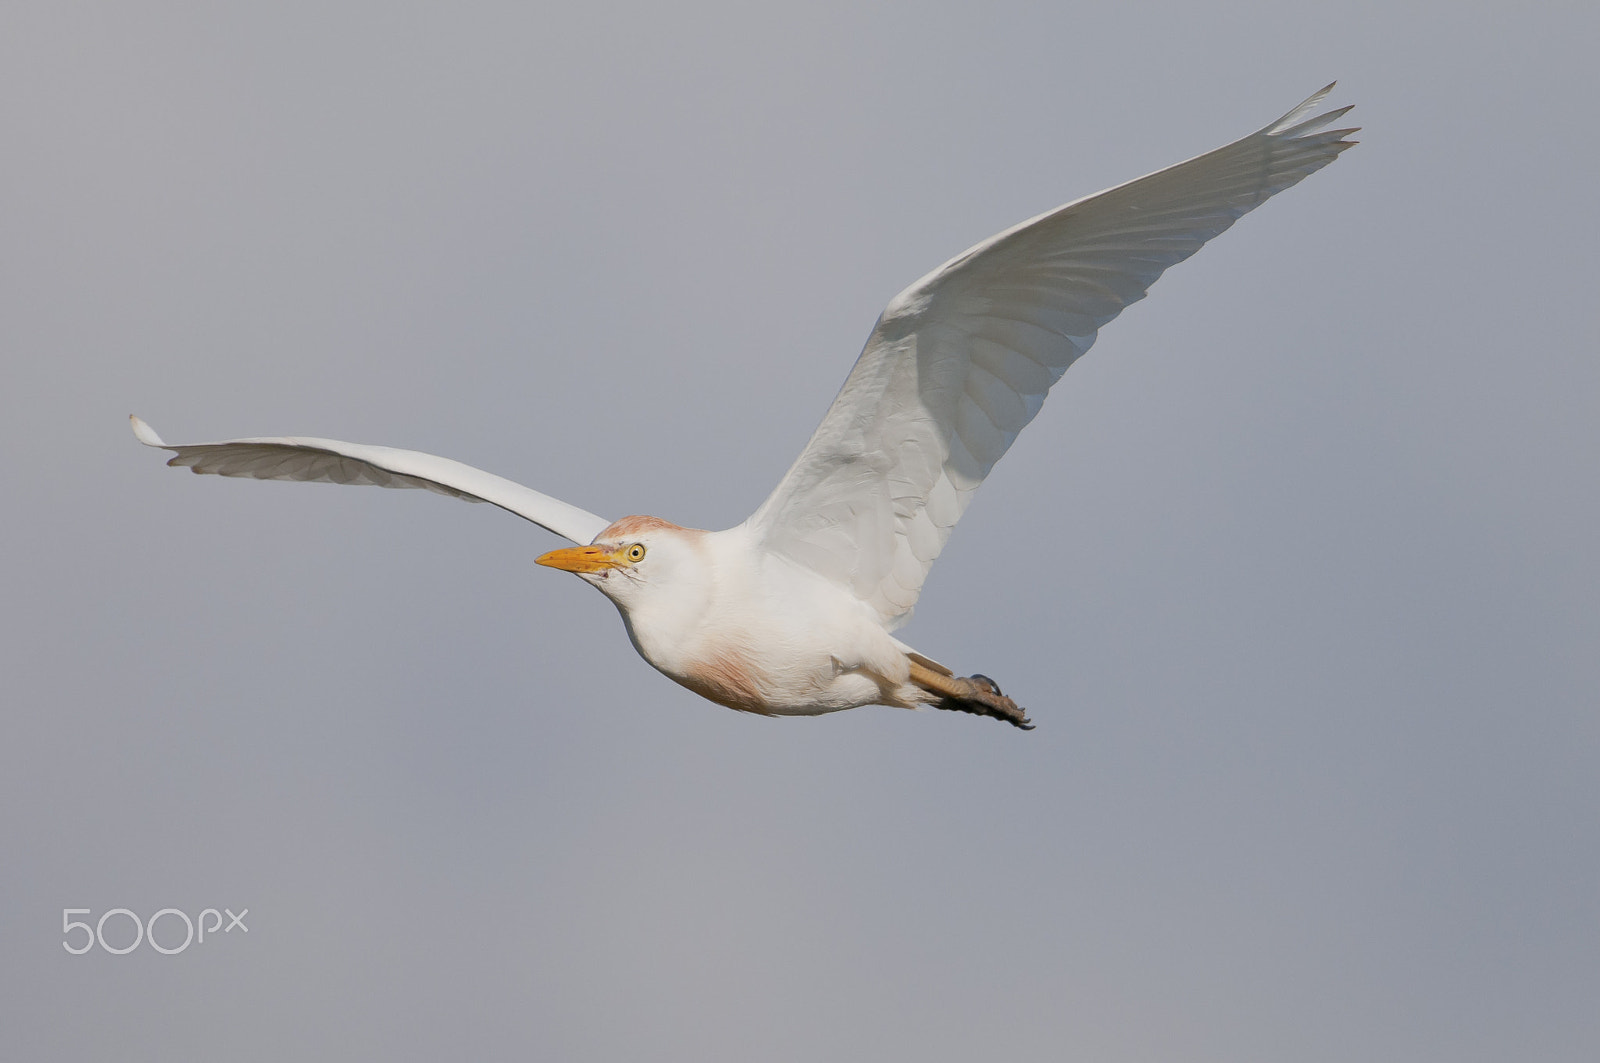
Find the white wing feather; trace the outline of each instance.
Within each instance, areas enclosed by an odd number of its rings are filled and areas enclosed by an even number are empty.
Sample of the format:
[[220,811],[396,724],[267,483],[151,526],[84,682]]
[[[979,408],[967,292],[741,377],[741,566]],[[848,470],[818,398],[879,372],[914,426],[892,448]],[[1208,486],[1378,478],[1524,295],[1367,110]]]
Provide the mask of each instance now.
[[129,417],[136,437],[146,445],[176,452],[167,465],[190,467],[194,472],[236,477],[370,485],[397,488],[420,488],[472,502],[489,502],[582,545],[590,543],[610,522],[586,511],[506,479],[453,460],[419,452],[309,437],[276,437],[248,438],[201,444],[167,444],[137,416]]
[[839,395],[794,465],[746,524],[764,545],[852,589],[891,629],[908,619],[927,573],[978,486],[1041,406],[1049,387],[1091,346],[1099,328],[1143,295],[1164,270],[1188,257],[1266,199],[1326,165],[1353,142],[1342,139],[1355,129],[1323,130],[1350,107],[1305,119],[1333,88],[1331,84],[1270,126],[1222,148],[1040,215],[981,243],[928,274],[889,302]]

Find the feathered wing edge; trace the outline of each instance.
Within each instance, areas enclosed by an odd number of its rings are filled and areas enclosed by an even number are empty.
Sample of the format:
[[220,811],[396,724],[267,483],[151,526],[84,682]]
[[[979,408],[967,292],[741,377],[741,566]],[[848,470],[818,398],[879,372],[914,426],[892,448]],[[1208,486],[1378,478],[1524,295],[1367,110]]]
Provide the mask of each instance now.
[[[1360,127],[1325,129],[1355,107],[1349,104],[1305,119],[1338,85],[1333,81],[1270,124],[1223,146],[1066,203],[1018,223],[974,245],[929,272],[895,296],[886,308],[884,318],[903,317],[918,310],[934,286],[979,256],[1038,231],[1052,221],[1071,214],[1104,197],[1132,195],[1179,171],[1232,151],[1260,137],[1274,138],[1270,149],[1276,169],[1280,171],[1279,181],[1268,186],[1253,202],[1233,204],[1224,230],[1242,215],[1331,162],[1345,150],[1360,142],[1344,139]],[[1175,262],[1162,265],[1156,276],[1170,266]],[[1188,258],[1198,246],[1179,259]]]
[[167,465],[223,476],[423,489],[471,502],[488,502],[579,544],[589,544],[610,522],[589,512],[509,480],[450,459],[414,451],[310,437],[257,437],[196,444],[168,444],[138,416],[129,416],[134,436],[145,445],[175,452]]

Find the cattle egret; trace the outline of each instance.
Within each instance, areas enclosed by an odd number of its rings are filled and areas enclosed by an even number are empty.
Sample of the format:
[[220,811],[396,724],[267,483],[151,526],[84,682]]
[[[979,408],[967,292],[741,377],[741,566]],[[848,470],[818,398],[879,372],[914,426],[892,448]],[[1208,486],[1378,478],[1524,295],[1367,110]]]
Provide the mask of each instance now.
[[985,676],[959,677],[890,634],[909,618],[927,573],[982,480],[1040,408],[1049,389],[1092,344],[1099,330],[1162,275],[1259,204],[1337,158],[1355,129],[1327,129],[1348,107],[1312,116],[1332,84],[1260,131],[1193,159],[1057,208],[987,239],[918,280],[888,303],[838,396],[798,458],[760,508],[742,524],[724,531],[696,530],[644,515],[610,521],[519,484],[448,459],[411,451],[307,437],[246,438],[204,444],[167,444],[137,416],[130,420],[140,442],[176,452],[167,464],[227,476],[416,488],[497,505],[579,545],[542,554],[537,563],[577,574],[616,604],[634,648],[657,670],[699,695],[733,709],[768,715],[816,715],[869,704],[959,710],[1032,728],[1027,713]]

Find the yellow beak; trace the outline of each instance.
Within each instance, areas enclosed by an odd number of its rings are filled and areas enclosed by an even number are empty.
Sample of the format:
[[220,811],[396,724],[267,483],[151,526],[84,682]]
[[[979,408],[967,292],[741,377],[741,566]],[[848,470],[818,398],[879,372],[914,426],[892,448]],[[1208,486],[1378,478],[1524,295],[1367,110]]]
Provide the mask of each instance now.
[[626,562],[614,548],[599,546],[578,546],[551,551],[535,559],[537,564],[577,573],[587,573],[622,567]]

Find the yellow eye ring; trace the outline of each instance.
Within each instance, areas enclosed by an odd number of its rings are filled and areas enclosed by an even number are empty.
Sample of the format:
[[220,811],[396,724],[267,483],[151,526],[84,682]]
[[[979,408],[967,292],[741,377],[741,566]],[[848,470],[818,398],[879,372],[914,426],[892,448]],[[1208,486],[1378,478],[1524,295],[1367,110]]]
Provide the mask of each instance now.
[[646,548],[641,544],[635,543],[628,548],[625,555],[628,561],[636,563],[642,560],[646,554]]

